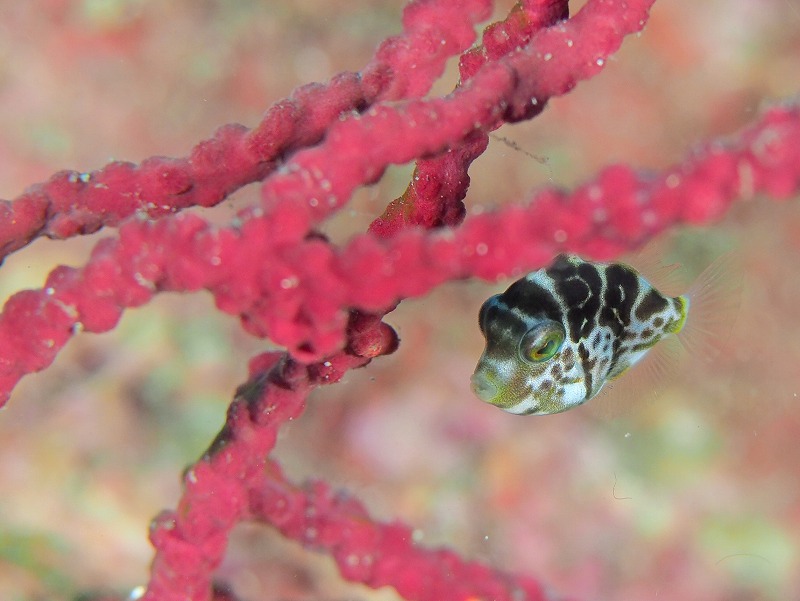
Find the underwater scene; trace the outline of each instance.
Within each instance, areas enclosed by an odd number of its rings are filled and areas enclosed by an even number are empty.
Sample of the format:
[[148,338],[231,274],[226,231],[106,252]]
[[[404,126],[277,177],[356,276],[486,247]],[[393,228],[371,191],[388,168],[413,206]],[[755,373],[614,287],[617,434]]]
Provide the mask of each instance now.
[[[292,482],[320,479],[359,498],[375,521],[405,523],[419,546],[453,548],[462,558],[541,581],[556,599],[603,600],[702,599],[708,601],[786,601],[800,597],[800,198],[774,199],[748,191],[744,176],[737,199],[712,225],[672,227],[639,250],[610,258],[629,266],[625,290],[637,298],[624,321],[632,330],[598,330],[617,309],[600,304],[585,319],[543,317],[541,297],[566,311],[576,299],[564,281],[600,257],[564,258],[548,273],[503,296],[527,271],[492,281],[473,277],[445,283],[419,298],[405,299],[383,319],[399,334],[399,349],[311,393],[304,414],[282,426],[273,455]],[[180,499],[183,469],[201,456],[222,427],[233,393],[247,378],[250,358],[276,345],[246,334],[235,317],[220,312],[208,292],[163,294],[124,315],[111,332],[77,334],[45,371],[24,377],[0,413],[0,598],[12,601],[122,598],[147,582],[153,550],[147,536],[151,519]],[[256,126],[267,108],[300,85],[364,67],[383,38],[400,32],[403,3],[396,0],[249,2],[115,0],[34,0],[0,6],[0,198],[11,199],[63,168],[89,172],[116,158],[138,162],[152,156],[183,156],[225,122]],[[738,133],[772,105],[798,103],[800,88],[800,5],[794,0],[659,0],[641,34],[628,36],[600,74],[550,102],[539,117],[493,131],[487,151],[471,165],[466,218],[528,201],[544,186],[574,189],[615,163],[654,173],[686,160],[699,145]],[[334,561],[262,524],[243,522],[234,527],[224,560],[214,573],[246,601],[396,601],[406,598],[390,587],[372,588],[343,580]],[[111,228],[62,241],[42,238],[6,258],[0,269],[0,299],[24,289],[41,287],[56,265],[82,265],[100,240],[115,233]],[[376,184],[359,188],[348,206],[320,226],[320,234],[339,245],[365,230],[412,178],[412,163],[390,167]],[[253,183],[214,207],[192,209],[213,224],[228,224],[261,194]],[[718,294],[710,308],[679,302],[713,265],[720,265]],[[600,303],[620,275],[586,267]],[[527,382],[517,371],[555,359],[559,385],[548,374]],[[446,95],[459,79],[454,58],[430,94]],[[596,347],[581,368],[579,342],[597,333]],[[496,2],[494,21],[515,4]],[[663,343],[663,357],[645,364]],[[527,359],[517,353],[524,337]],[[573,2],[571,15],[587,3]]]

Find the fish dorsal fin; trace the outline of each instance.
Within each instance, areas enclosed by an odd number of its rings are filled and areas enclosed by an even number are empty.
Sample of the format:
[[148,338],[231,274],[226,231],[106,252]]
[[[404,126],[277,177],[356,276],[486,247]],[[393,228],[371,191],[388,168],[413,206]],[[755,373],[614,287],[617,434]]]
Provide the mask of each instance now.
[[677,335],[682,345],[692,357],[710,363],[724,351],[737,317],[741,300],[742,280],[742,270],[734,253],[727,253],[716,259],[700,274],[683,297],[689,300],[686,322]]
[[688,283],[679,263],[665,263],[665,257],[668,253],[667,251],[672,245],[671,237],[667,236],[653,240],[633,254],[625,258],[624,262],[632,267],[655,288],[664,295],[675,296],[686,290]]

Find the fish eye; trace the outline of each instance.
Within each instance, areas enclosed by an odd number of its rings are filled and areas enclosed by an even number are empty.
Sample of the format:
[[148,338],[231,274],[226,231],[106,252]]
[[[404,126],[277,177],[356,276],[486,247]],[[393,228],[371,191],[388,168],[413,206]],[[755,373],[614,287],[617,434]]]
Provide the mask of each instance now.
[[547,320],[530,329],[521,339],[519,351],[521,358],[527,362],[540,363],[550,359],[557,354],[563,344],[565,337],[565,331],[562,324],[551,320]]

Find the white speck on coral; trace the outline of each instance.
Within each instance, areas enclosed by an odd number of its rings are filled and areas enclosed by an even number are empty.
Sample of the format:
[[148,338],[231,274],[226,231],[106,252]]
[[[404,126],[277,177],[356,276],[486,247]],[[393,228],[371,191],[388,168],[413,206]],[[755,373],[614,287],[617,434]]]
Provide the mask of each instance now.
[[555,231],[553,236],[555,241],[559,243],[562,243],[566,241],[568,237],[567,232],[563,230],[560,229]]
[[666,179],[666,184],[668,188],[673,188],[677,187],[680,183],[681,179],[677,174],[670,174]]
[[142,275],[139,271],[133,274],[133,279],[141,286],[153,290],[155,287],[153,283]]
[[488,252],[488,245],[484,243],[478,243],[476,246],[476,254],[480,256],[485,256]]
[[286,289],[291,289],[296,287],[299,283],[299,279],[295,276],[291,276],[282,279],[280,283],[281,288]]
[[598,66],[603,66],[605,61],[604,60],[603,58],[599,58],[595,61]]
[[543,58],[546,61],[548,61],[552,59],[553,57],[552,53],[546,53]]

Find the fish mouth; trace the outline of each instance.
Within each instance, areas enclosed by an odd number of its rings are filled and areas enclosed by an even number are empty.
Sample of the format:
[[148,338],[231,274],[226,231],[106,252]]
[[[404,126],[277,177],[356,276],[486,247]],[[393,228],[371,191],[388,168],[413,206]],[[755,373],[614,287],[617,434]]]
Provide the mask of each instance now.
[[496,385],[491,382],[484,374],[476,371],[471,377],[471,388],[474,394],[481,400],[488,403],[495,404],[493,401],[498,395],[499,391]]
[[509,395],[509,390],[508,383],[504,382],[497,382],[498,378],[491,372],[487,373],[479,369],[471,376],[471,388],[474,394],[481,400],[487,403],[502,409],[508,411],[519,403],[519,399],[513,394]]

